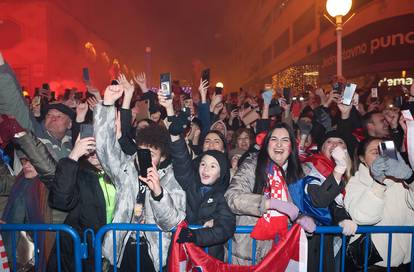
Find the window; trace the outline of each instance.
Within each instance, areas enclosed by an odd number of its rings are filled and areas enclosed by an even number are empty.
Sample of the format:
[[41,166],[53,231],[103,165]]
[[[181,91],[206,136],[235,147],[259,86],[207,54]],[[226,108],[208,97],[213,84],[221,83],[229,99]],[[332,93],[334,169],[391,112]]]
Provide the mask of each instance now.
[[273,58],[275,58],[282,54],[283,52],[289,48],[289,31],[287,28],[278,38],[277,37],[273,43]]
[[309,9],[304,12],[293,24],[293,42],[297,42],[313,30],[315,29],[315,5],[312,5]]

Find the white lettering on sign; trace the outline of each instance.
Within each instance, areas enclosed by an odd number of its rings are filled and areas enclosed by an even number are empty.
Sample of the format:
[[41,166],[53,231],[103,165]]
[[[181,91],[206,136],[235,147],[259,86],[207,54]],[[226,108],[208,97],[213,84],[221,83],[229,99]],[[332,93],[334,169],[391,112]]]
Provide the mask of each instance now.
[[406,85],[410,86],[413,84],[414,80],[414,79],[410,77],[402,78],[388,78],[384,77],[383,79],[378,82],[378,86],[381,86],[382,83],[386,82],[388,86],[393,86]]
[[[369,42],[364,42],[357,45],[351,48],[344,48],[342,52],[342,56],[343,60],[348,60],[368,53],[372,55],[378,52],[379,50],[391,47],[405,45],[410,44],[414,44],[414,30],[406,33],[396,33],[382,36],[374,38]],[[336,64],[336,55],[332,54],[323,59],[322,64],[322,69],[332,65]]]
[[374,54],[375,51],[380,49],[385,48],[392,46],[408,44],[414,44],[414,31],[410,31],[412,32],[404,33],[397,33],[390,35],[379,37],[371,40],[370,45],[370,54]]

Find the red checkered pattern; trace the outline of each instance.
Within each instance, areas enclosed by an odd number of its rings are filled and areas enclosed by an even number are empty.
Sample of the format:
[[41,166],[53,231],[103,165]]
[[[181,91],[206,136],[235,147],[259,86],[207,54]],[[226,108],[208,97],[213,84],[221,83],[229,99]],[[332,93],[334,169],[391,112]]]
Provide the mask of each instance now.
[[[270,198],[282,200],[287,200],[287,191],[284,179],[283,178],[282,173],[275,167],[273,169],[274,171],[274,175],[272,175],[268,174],[268,186],[265,190],[265,194],[269,196]],[[263,216],[264,219],[268,222],[270,222],[270,217],[285,216],[273,210],[268,210]]]
[[0,265],[1,271],[9,272],[10,270],[7,257],[6,251],[3,242],[1,234],[0,237]]

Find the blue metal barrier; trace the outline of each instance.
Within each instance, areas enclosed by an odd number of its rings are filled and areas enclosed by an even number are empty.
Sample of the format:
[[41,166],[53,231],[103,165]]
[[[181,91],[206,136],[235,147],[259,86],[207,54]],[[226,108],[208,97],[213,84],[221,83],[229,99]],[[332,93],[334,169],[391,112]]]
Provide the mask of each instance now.
[[60,262],[60,232],[63,232],[67,234],[71,237],[73,241],[74,251],[74,263],[76,272],[82,272],[82,260],[83,250],[81,246],[81,241],[79,236],[77,232],[71,227],[66,225],[60,224],[0,224],[0,232],[12,232],[12,246],[13,254],[12,262],[14,271],[16,271],[16,267],[17,263],[16,258],[16,233],[20,231],[29,231],[34,232],[33,236],[34,244],[35,267],[35,271],[39,271],[38,268],[39,261],[38,242],[38,231],[45,232],[56,232],[56,250],[57,248],[56,256],[57,254],[58,271],[61,271]]
[[[139,224],[109,224],[104,226],[96,233],[95,238],[95,246],[94,244],[95,252],[95,271],[102,271],[102,242],[105,235],[108,231],[112,231],[113,233],[112,237],[113,241],[113,250],[114,254],[113,259],[116,260],[116,245],[115,241],[116,237],[115,232],[118,231],[140,231],[159,232],[159,248],[161,249],[162,231],[154,224],[141,225]],[[253,226],[237,226],[235,233],[240,234],[247,234],[251,233]],[[139,261],[140,263],[139,256],[140,252],[139,246],[136,246],[137,266],[137,271],[140,272]],[[255,265],[256,246],[255,239],[252,248],[252,255],[254,256],[252,261]],[[232,247],[231,239],[228,245],[229,254],[228,258],[230,264],[231,263]],[[160,262],[159,271],[162,271],[162,250],[159,250],[159,258]],[[189,227],[193,229],[201,228],[202,226],[189,225]],[[139,235],[137,237],[137,245],[139,245]],[[116,265],[114,265],[113,271],[117,271]],[[171,231],[175,232],[175,229]]]
[[[414,226],[359,226],[356,233],[359,234],[372,234],[379,233],[384,234],[388,233],[388,246],[387,267],[387,271],[391,270],[390,264],[391,260],[392,238],[392,233],[401,233],[412,234],[411,239],[411,258],[410,271],[414,272]],[[319,271],[322,272],[323,270],[324,239],[326,234],[335,234],[342,235],[341,258],[341,272],[345,271],[345,253],[346,248],[345,244],[346,240],[346,236],[342,234],[342,228],[337,226],[327,226],[323,227],[317,227],[315,233],[321,235],[320,244],[320,252]],[[364,256],[364,271],[366,272],[368,269],[368,252],[370,240],[368,235],[365,241]]]
[[[102,227],[96,234],[93,240],[94,234],[92,230],[85,231],[84,236],[84,243],[82,243],[78,234],[72,227],[65,225],[52,225],[40,224],[36,225],[14,224],[2,224],[0,227],[0,232],[13,232],[12,238],[13,258],[13,268],[16,269],[16,233],[19,231],[29,231],[33,232],[35,251],[35,271],[38,271],[39,256],[38,247],[38,232],[56,232],[56,245],[59,245],[60,237],[60,232],[65,232],[72,238],[74,246],[74,262],[76,271],[82,271],[82,258],[87,258],[87,252],[86,238],[89,233],[92,237],[92,241],[95,252],[95,267],[96,271],[102,271],[102,242],[105,235],[108,231],[112,231],[112,238],[115,242],[115,235],[116,231],[140,231],[159,232],[159,245],[161,250],[160,242],[163,234],[161,230],[155,225],[123,224],[109,224]],[[392,233],[401,233],[412,234],[411,243],[411,264],[410,271],[414,271],[414,227],[382,226],[360,226],[357,231],[358,234],[368,234],[383,233],[388,234],[388,245],[387,270],[390,271],[392,240]],[[319,271],[323,271],[324,243],[325,235],[330,234],[335,234],[342,235],[341,267],[341,271],[345,271],[345,264],[346,238],[342,233],[342,228],[337,226],[333,227],[317,227],[314,235],[321,234],[320,245],[320,256]],[[252,226],[236,226],[236,234],[250,234],[253,228]],[[368,259],[369,239],[365,240],[364,272],[368,270]],[[256,264],[256,241],[253,239],[252,248],[252,264]],[[232,263],[232,239],[228,243],[228,263]],[[60,246],[56,246],[56,252],[58,263],[58,271],[61,271],[60,262]],[[138,245],[136,249],[137,268],[139,272],[140,250]],[[160,265],[159,269],[162,270],[162,256],[167,253],[160,250],[159,255]],[[116,243],[114,242],[113,251],[114,249],[114,258],[116,261]],[[191,228],[199,228],[202,226],[188,226]],[[137,238],[137,244],[139,244],[139,235]],[[118,270],[115,265],[114,271]]]
[[[112,238],[114,242],[114,260],[116,260],[116,254],[115,231],[154,231],[159,232],[159,242],[162,238],[162,231],[155,225],[122,224],[110,224],[101,228],[95,236],[95,271],[101,271],[102,267],[102,241],[105,235],[109,231],[113,231]],[[358,228],[357,233],[361,234],[365,233],[369,234],[374,233],[388,233],[390,242],[388,246],[388,271],[390,271],[390,262],[392,237],[391,233],[401,233],[414,234],[414,227],[380,226],[363,226]],[[317,227],[314,235],[319,234],[321,235],[320,253],[320,260],[319,271],[323,271],[323,263],[324,249],[323,244],[326,234],[335,234],[342,235],[341,264],[341,271],[345,271],[345,261],[346,246],[345,248],[346,237],[342,233],[342,228],[337,226],[333,227]],[[237,226],[235,233],[238,234],[250,234],[254,226]],[[369,239],[366,240],[365,249],[364,270],[367,271],[368,265],[368,247]],[[252,265],[256,264],[256,240],[253,239],[252,246]],[[412,235],[411,267],[411,271],[414,272],[414,235]],[[232,263],[232,240],[229,240],[228,245],[228,263]],[[139,245],[136,249],[137,263],[137,271],[139,271]],[[160,264],[159,270],[162,271],[162,253],[161,249],[159,254]],[[202,226],[188,226],[191,228],[199,228]],[[139,244],[139,237],[137,237],[137,244]],[[113,271],[118,271],[115,266]]]

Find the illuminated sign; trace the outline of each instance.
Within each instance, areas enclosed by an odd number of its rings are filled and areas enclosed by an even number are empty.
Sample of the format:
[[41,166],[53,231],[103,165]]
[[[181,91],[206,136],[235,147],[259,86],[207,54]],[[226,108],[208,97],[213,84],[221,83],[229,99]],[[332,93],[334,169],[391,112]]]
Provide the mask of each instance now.
[[388,84],[386,85],[389,86],[393,86],[406,85],[411,86],[413,83],[414,78],[409,77],[393,78],[389,78],[385,77],[378,82],[378,86],[380,86],[384,83]]

